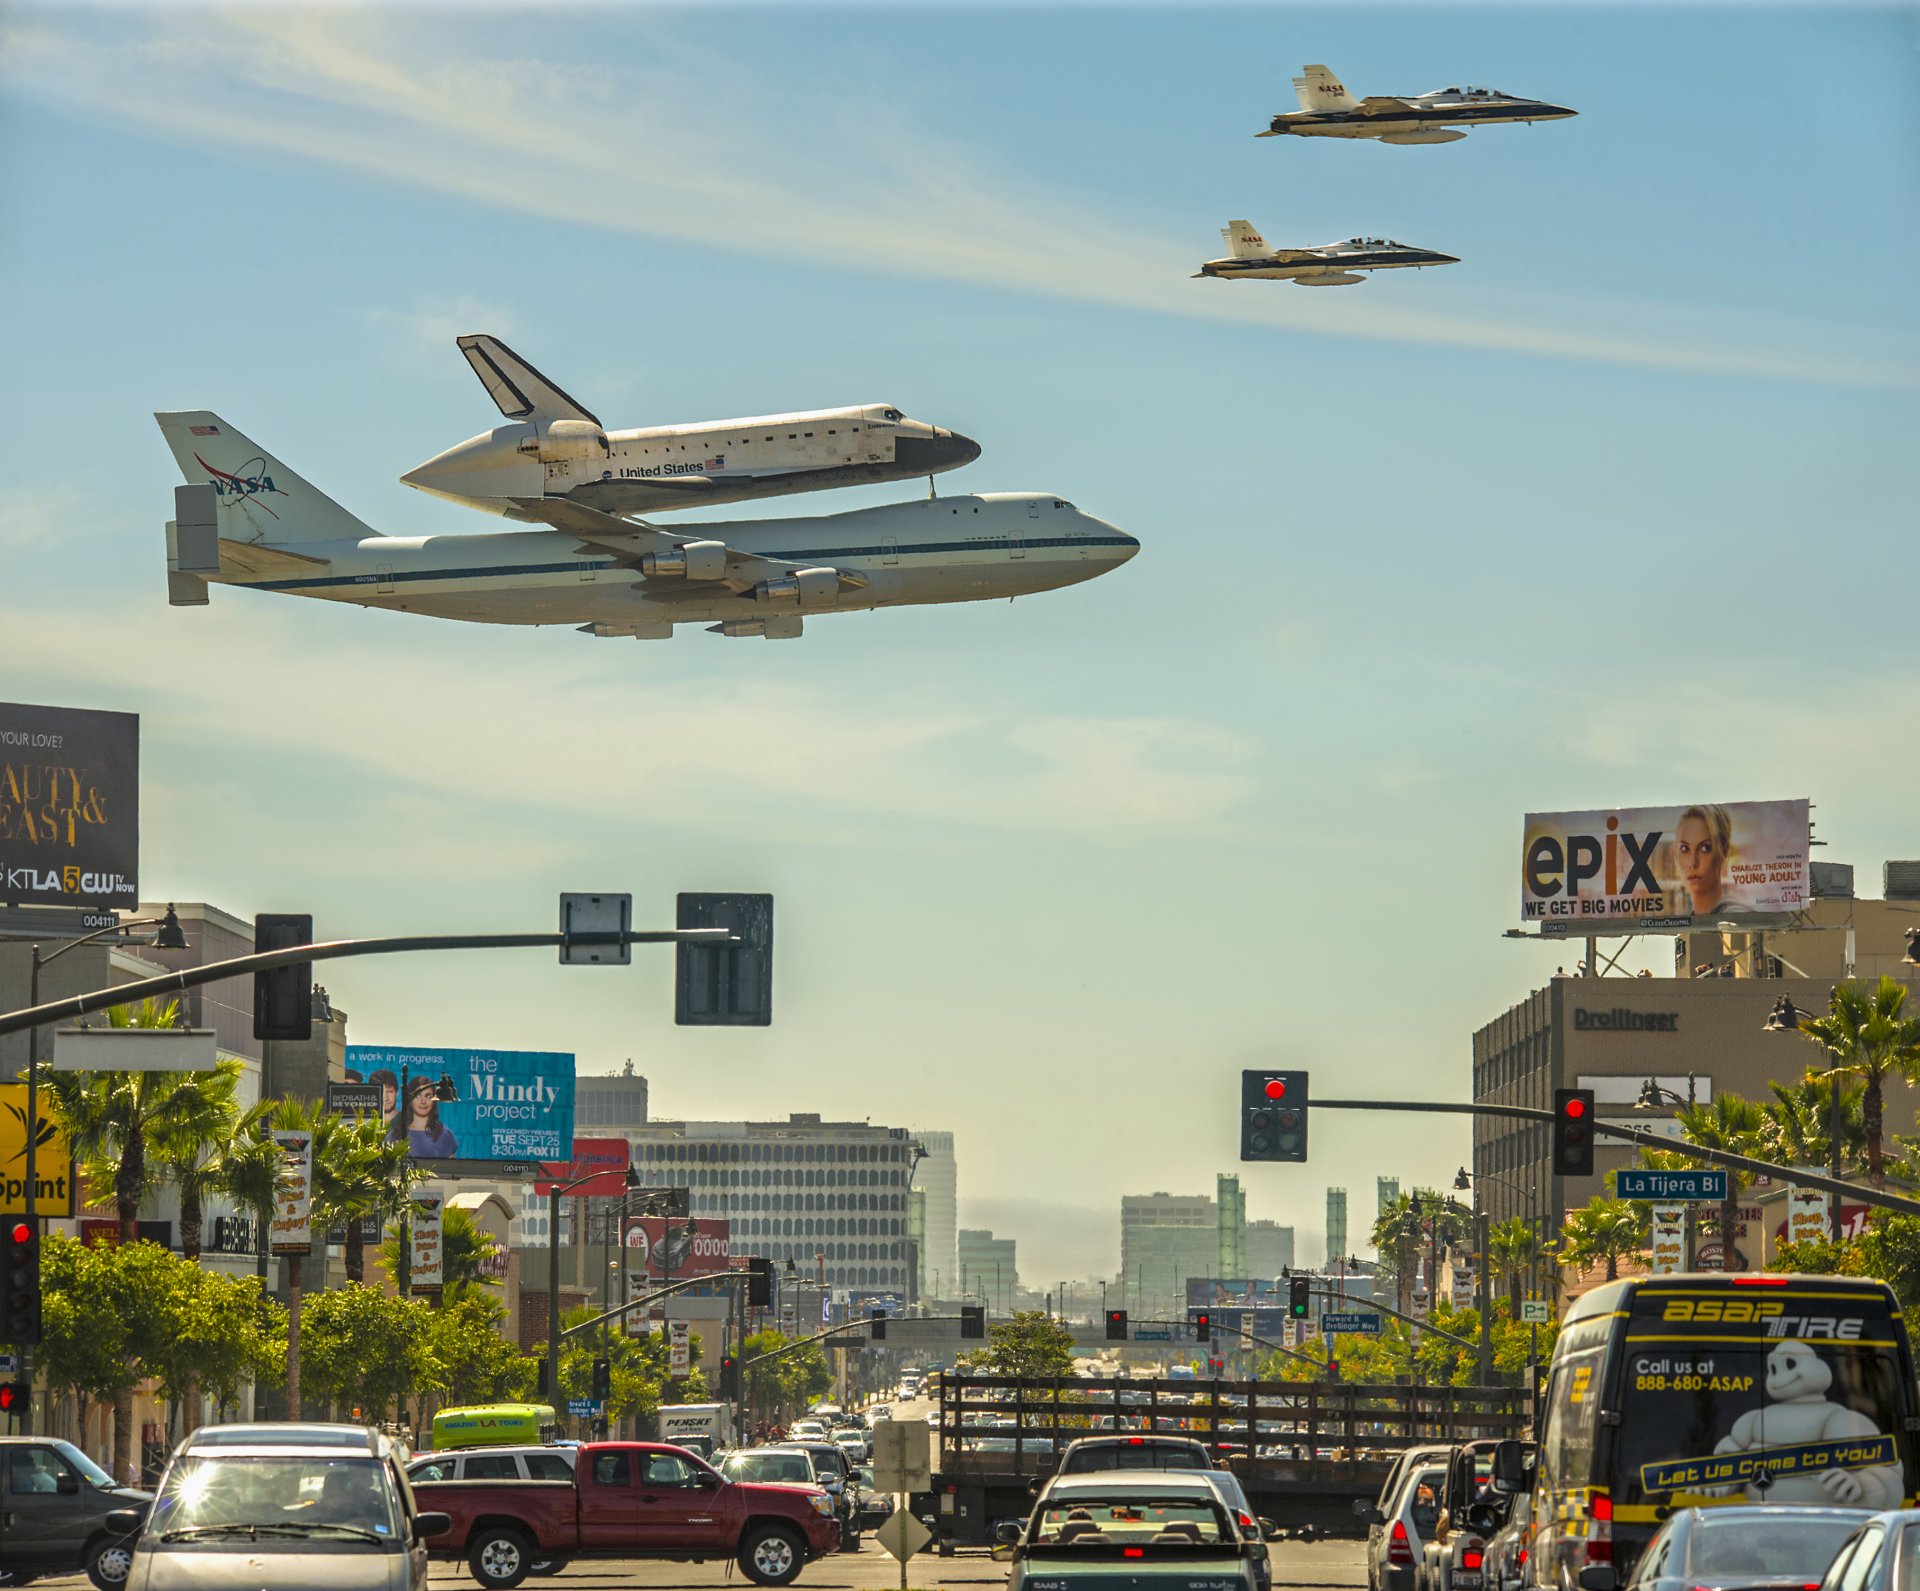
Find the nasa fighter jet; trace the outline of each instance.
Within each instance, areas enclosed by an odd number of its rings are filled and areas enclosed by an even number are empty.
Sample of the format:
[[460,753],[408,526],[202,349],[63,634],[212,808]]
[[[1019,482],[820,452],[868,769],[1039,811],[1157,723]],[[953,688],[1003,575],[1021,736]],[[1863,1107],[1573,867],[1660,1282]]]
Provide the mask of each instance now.
[[594,636],[666,639],[677,624],[702,623],[728,637],[797,638],[806,616],[901,606],[1007,598],[1078,584],[1118,567],[1139,551],[1136,539],[1048,494],[1000,493],[915,501],[824,516],[677,526],[673,531],[614,515],[567,495],[504,497],[502,510],[539,523],[540,528],[469,535],[390,537],[376,532],[213,413],[196,411],[155,415],[188,485],[176,490],[176,519],[167,524],[168,598],[175,605],[205,605],[212,582],[478,623],[569,624]]
[[1230,256],[1205,262],[1195,276],[1227,280],[1246,278],[1290,280],[1301,286],[1343,286],[1363,282],[1362,271],[1459,263],[1457,257],[1402,244],[1386,238],[1360,237],[1317,247],[1272,249],[1248,221],[1235,220],[1220,231]]
[[1292,79],[1301,110],[1275,115],[1261,138],[1288,135],[1373,139],[1390,144],[1434,144],[1456,141],[1466,136],[1465,128],[1490,124],[1565,119],[1579,114],[1570,108],[1478,87],[1451,87],[1412,97],[1372,96],[1356,101],[1325,65],[1306,65],[1303,76]]
[[459,336],[457,344],[508,423],[448,449],[401,477],[405,485],[510,518],[540,518],[518,506],[527,499],[563,499],[606,514],[621,515],[718,505],[801,492],[927,476],[965,465],[980,456],[980,446],[963,435],[907,418],[886,404],[609,432],[600,420],[491,335]]

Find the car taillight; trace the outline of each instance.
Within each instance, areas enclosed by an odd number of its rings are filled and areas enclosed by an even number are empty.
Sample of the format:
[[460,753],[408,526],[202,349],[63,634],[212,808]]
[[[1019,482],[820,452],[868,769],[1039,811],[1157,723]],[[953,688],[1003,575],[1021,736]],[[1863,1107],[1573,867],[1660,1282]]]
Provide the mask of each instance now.
[[1125,1547],[1123,1550],[1123,1557],[1130,1559],[1138,1559],[1144,1557],[1144,1549],[1139,1547]]
[[1524,1566],[1528,1559],[1528,1550],[1525,1546],[1518,1548],[1517,1557],[1517,1561],[1519,1565]]
[[1412,1566],[1413,1557],[1408,1534],[1404,1521],[1396,1520],[1393,1525],[1388,1544],[1388,1561],[1391,1566],[1400,1567]]
[[1585,1544],[1585,1558],[1588,1563],[1611,1563],[1613,1559],[1612,1525],[1613,1509],[1610,1496],[1604,1493],[1596,1493],[1589,1499],[1587,1511],[1589,1521]]
[[1751,1287],[1772,1287],[1789,1285],[1789,1277],[1782,1275],[1740,1275],[1732,1278],[1733,1285]]
[[1466,1570],[1479,1570],[1483,1567],[1484,1556],[1481,1551],[1467,1550],[1462,1553],[1462,1568]]

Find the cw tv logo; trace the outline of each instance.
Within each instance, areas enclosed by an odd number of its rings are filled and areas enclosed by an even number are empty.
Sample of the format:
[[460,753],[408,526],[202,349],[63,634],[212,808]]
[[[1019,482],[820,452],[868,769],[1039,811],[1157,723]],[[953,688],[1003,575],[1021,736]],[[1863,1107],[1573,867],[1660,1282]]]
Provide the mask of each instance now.
[[1606,896],[1630,895],[1639,890],[1658,894],[1661,888],[1652,871],[1652,858],[1665,832],[1657,829],[1640,835],[1619,832],[1619,817],[1609,816],[1605,835],[1569,834],[1564,842],[1551,835],[1540,836],[1529,848],[1526,859],[1526,886],[1535,897],[1578,896],[1583,883],[1601,877]]

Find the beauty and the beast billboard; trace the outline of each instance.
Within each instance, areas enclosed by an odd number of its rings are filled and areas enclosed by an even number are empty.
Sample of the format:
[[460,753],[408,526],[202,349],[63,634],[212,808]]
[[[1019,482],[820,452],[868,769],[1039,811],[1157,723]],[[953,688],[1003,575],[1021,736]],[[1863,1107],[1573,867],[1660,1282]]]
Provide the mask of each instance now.
[[138,904],[139,770],[139,719],[133,714],[0,702],[0,903],[129,908]]
[[1789,914],[1800,909],[1807,899],[1811,807],[1807,799],[1527,814],[1523,844],[1521,917],[1549,932],[1610,934],[1671,930]]

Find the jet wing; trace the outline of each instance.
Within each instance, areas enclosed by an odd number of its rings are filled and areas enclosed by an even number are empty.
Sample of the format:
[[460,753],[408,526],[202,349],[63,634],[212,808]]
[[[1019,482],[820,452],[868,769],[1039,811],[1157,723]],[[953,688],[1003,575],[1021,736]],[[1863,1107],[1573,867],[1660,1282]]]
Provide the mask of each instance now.
[[326,565],[331,561],[264,545],[221,538],[218,544],[220,567],[223,575],[239,575],[251,578],[292,577]]
[[[668,551],[697,538],[666,531],[647,522],[620,518],[563,498],[513,498],[516,516],[548,524],[595,550],[611,554],[622,565],[636,568],[643,553]],[[734,592],[747,591],[762,581],[787,576],[800,566],[726,547],[726,577],[720,582],[692,582],[674,577],[642,577],[649,595],[709,594],[716,584]],[[860,576],[839,570],[840,589],[861,589],[869,583]]]
[[1416,108],[1404,99],[1388,96],[1368,96],[1362,100],[1358,108],[1362,115],[1375,116],[1411,112]]

